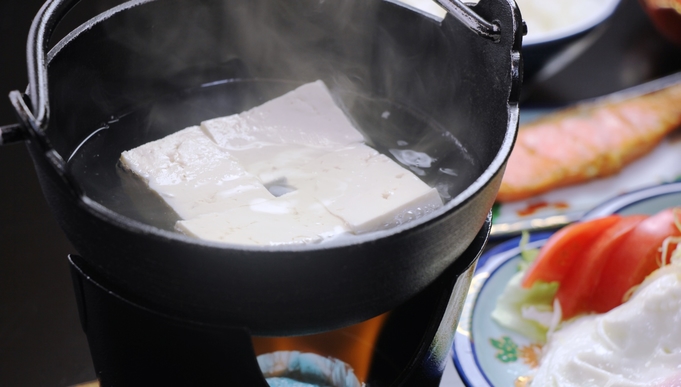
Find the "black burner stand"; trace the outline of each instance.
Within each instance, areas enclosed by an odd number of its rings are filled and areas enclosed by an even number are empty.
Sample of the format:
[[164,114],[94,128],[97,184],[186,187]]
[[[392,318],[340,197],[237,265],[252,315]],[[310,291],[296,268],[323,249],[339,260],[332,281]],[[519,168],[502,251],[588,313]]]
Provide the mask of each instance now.
[[[125,386],[227,386],[268,387],[257,363],[248,328],[225,325],[214,325],[167,315],[136,301],[134,295],[125,294],[90,267],[80,256],[69,256],[82,326],[87,336],[96,372],[102,387]],[[488,220],[471,245],[433,284],[411,300],[391,311],[379,335],[366,383],[367,387],[395,387],[402,386],[437,387],[441,379],[460,313],[477,260],[487,240],[490,224]]]

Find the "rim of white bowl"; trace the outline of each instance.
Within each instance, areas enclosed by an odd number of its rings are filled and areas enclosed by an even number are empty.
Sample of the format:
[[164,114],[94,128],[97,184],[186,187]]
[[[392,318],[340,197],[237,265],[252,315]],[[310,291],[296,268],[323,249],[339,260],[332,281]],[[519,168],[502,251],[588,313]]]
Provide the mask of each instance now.
[[608,19],[614,12],[620,3],[620,0],[606,0],[607,4],[598,10],[599,12],[591,14],[577,23],[545,33],[534,36],[528,34],[523,40],[523,47],[545,43],[569,37],[573,35],[578,34],[598,25]]

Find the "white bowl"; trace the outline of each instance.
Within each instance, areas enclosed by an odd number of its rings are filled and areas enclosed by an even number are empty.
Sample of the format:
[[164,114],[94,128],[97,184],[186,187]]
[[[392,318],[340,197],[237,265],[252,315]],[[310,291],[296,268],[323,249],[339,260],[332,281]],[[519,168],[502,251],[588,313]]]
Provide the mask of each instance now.
[[[525,81],[532,79],[555,58],[553,68],[547,69],[550,74],[554,73],[565,66],[588,48],[599,36],[598,32],[603,30],[620,3],[620,0],[516,0],[528,29],[528,33],[523,40],[524,68],[524,77]],[[561,53],[566,54],[558,58]]]
[[[523,40],[523,50],[525,67],[524,76],[526,81],[532,78],[552,59],[575,43],[586,42],[576,49],[559,64],[561,68],[581,53],[588,45],[588,37],[609,19],[618,7],[620,0],[516,0],[528,29],[528,33]],[[423,14],[437,21],[441,21],[445,16],[447,11],[437,4],[436,0],[386,0]],[[467,4],[472,5],[479,0],[462,0]]]

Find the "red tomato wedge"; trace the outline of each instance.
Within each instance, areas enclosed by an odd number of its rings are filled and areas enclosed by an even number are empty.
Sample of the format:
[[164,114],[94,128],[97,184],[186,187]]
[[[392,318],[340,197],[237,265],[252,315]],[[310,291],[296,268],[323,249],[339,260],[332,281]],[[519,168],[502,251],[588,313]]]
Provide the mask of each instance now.
[[597,285],[592,295],[590,303],[592,310],[599,313],[604,313],[621,304],[624,296],[631,288],[641,283],[645,277],[660,267],[660,248],[664,240],[670,236],[680,236],[681,232],[674,223],[674,209],[667,209],[648,218],[639,223],[622,241],[612,252],[604,267]]
[[536,281],[540,280],[545,282],[562,281],[574,264],[579,256],[586,250],[602,231],[619,221],[621,217],[616,214],[585,222],[576,223],[563,228],[551,236],[547,242],[541,249],[539,254],[523,279],[522,286],[528,288]]
[[624,217],[601,232],[582,253],[577,256],[573,265],[560,283],[556,296],[561,306],[563,319],[569,319],[579,314],[591,311],[591,296],[599,281],[602,271],[613,252],[639,223],[646,219],[647,215],[633,215]]

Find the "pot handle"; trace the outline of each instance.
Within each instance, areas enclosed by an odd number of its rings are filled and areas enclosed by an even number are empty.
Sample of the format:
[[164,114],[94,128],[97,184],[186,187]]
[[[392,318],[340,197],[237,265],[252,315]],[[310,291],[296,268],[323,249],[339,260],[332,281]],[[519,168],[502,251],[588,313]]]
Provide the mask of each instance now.
[[43,149],[50,148],[47,140],[42,133],[45,129],[49,120],[49,106],[47,68],[47,58],[48,44],[55,27],[69,10],[81,0],[48,0],[41,8],[34,18],[29,32],[27,46],[27,62],[29,83],[28,92],[32,109],[27,108],[24,94],[14,90],[10,94],[10,99],[21,123],[0,127],[0,145],[25,140],[31,138],[37,140]]
[[54,29],[68,11],[81,0],[48,0],[41,8],[35,17],[31,26],[29,33],[27,45],[27,55],[29,86],[28,88],[32,106],[33,117],[37,128],[43,131],[46,127],[49,119],[49,103],[47,69],[47,61],[46,57],[48,49],[48,45]]
[[[29,32],[27,47],[28,74],[29,80],[29,94],[31,101],[33,116],[37,128],[44,130],[49,119],[49,97],[47,79],[47,66],[46,55],[50,38],[55,27],[67,12],[81,0],[48,0],[41,8],[34,19]],[[500,27],[483,19],[460,0],[437,0],[447,11],[480,36],[496,41],[500,38]],[[5,136],[5,128],[1,131],[3,139]]]
[[[47,68],[47,61],[48,43],[56,26],[67,12],[81,0],[48,0],[41,8],[34,19],[29,32],[27,47],[28,76],[29,80],[28,95],[17,91],[10,92],[9,97],[20,123],[0,127],[0,145],[27,140],[37,145],[44,154],[47,161],[75,194],[79,196],[82,192],[79,186],[66,172],[66,162],[52,146],[45,133],[49,118],[49,108]],[[29,102],[33,109],[28,107]]]
[[501,31],[498,25],[488,22],[477,14],[461,1],[459,0],[437,0],[438,3],[448,11],[448,13],[456,18],[467,27],[482,37],[498,42],[501,36]]
[[[34,19],[29,32],[27,47],[28,75],[29,79],[29,93],[31,100],[33,115],[37,127],[42,130],[46,127],[49,117],[49,100],[47,80],[47,68],[46,55],[50,38],[55,27],[67,12],[81,0],[48,0],[41,8]],[[461,22],[480,36],[496,41],[500,38],[500,27],[483,19],[460,0],[438,0],[436,1]],[[3,128],[1,137],[5,137],[5,132]]]

